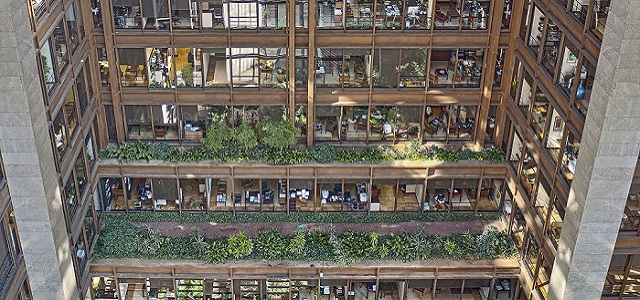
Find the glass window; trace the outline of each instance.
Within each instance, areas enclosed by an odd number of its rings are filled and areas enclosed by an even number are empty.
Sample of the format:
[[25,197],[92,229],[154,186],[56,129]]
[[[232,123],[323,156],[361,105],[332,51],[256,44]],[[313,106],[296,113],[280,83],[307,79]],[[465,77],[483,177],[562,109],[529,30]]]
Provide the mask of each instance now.
[[397,112],[396,107],[392,106],[371,106],[371,114],[369,119],[370,129],[370,140],[377,141],[394,140],[394,133],[397,128],[395,122],[397,116]]
[[261,87],[270,88],[287,88],[287,72],[286,68],[287,56],[287,52],[285,48],[260,48],[260,61],[259,63],[261,79]]
[[371,51],[368,49],[344,49],[344,62],[342,72],[339,79],[340,82],[344,88],[351,87],[364,88],[368,88],[371,76],[370,75]]
[[550,121],[551,123],[547,130],[547,141],[545,147],[551,156],[556,165],[560,155],[560,149],[562,145],[564,131],[565,125],[564,121],[556,109],[553,109]]
[[474,136],[474,125],[476,117],[477,106],[461,106],[455,105],[451,107],[451,115],[452,119],[450,123],[449,130],[449,140],[471,140]]
[[547,299],[547,293],[549,286],[551,272],[552,266],[550,260],[543,255],[540,257],[541,261],[538,269],[535,288],[542,297],[542,299]]
[[[126,185],[121,178],[100,178],[100,186],[101,198],[106,211],[116,211],[125,210],[126,208],[125,194],[124,193]],[[126,182],[130,184],[130,181]]]
[[229,87],[231,80],[231,71],[230,69],[231,65],[230,56],[227,48],[203,48],[201,50],[203,54],[203,73],[206,76],[205,87]]
[[566,204],[562,201],[556,196],[554,201],[553,201],[551,213],[549,217],[549,226],[548,233],[556,247],[558,243],[562,229],[563,225],[563,221],[565,213],[566,208]]
[[[404,1],[396,0],[384,1],[386,0],[377,0],[377,5],[376,18],[375,23],[376,29],[383,29],[400,30],[402,29],[404,10]],[[407,19],[411,19],[411,17],[407,17]]]
[[605,28],[611,1],[609,0],[595,0],[593,7],[594,14],[593,12],[593,18],[594,18],[591,22],[591,27],[598,37],[602,37]]
[[153,201],[154,197],[151,186],[151,178],[136,178],[124,177],[124,183],[126,194],[128,197],[128,209],[136,211],[147,210],[153,210],[154,206],[159,204]]
[[308,82],[307,74],[308,62],[308,56],[307,49],[295,49],[295,87],[306,87]]
[[92,22],[93,20],[94,28],[102,28],[103,23],[102,21],[102,17],[100,0],[91,0]]
[[114,110],[112,105],[106,105],[104,106],[107,131],[108,139],[109,141],[113,141],[117,140],[117,133],[116,129],[115,124]]
[[259,1],[259,10],[260,28],[273,29],[284,29],[287,25],[287,16],[286,1],[280,0],[266,0],[262,1]]
[[174,85],[177,85],[178,88],[187,87],[202,87],[202,73],[203,69],[201,48],[176,48],[172,49],[174,54],[172,58],[175,64],[176,78]]
[[212,181],[210,178],[204,179],[187,179],[179,178],[180,188],[180,194],[183,205],[183,210],[203,210],[207,209],[207,203],[210,201],[216,202],[216,195],[212,195]]
[[396,139],[401,141],[418,140],[420,136],[422,107],[418,106],[398,106],[396,111],[395,120],[395,132],[394,132]]
[[256,29],[258,26],[258,5],[257,1],[253,0],[232,0],[225,4],[225,14],[228,13],[228,19],[229,27],[233,29]]
[[[169,278],[147,278],[145,283],[148,287],[149,299],[164,299],[172,297],[172,295],[175,295],[174,288],[173,280]],[[198,299],[197,297],[193,299]]]
[[296,129],[296,137],[301,140],[305,139],[307,135],[307,106],[296,106],[295,109],[295,120],[294,125]]
[[537,187],[535,198],[534,207],[538,220],[544,223],[547,217],[549,207],[550,195],[551,188],[548,182],[544,176],[540,176],[540,178]]
[[118,60],[120,71],[121,82],[124,87],[134,86],[141,87],[148,87],[148,82],[147,61],[145,53],[145,49],[139,48],[141,49],[118,49]]
[[534,12],[531,18],[530,25],[531,23],[530,34],[528,40],[528,45],[530,49],[534,52],[536,57],[537,57],[538,50],[540,46],[542,38],[542,34],[544,27],[545,21],[545,17],[537,6],[534,6]]
[[54,138],[59,159],[62,160],[68,146],[68,140],[69,136],[64,120],[63,113],[59,112],[55,118],[53,122],[53,126]]
[[510,95],[514,100],[518,99],[516,97],[518,91],[519,79],[523,70],[522,64],[521,63],[517,57],[516,60],[510,84]]
[[558,83],[566,95],[570,95],[572,88],[576,72],[578,52],[577,48],[573,45],[569,39],[565,38],[564,42],[565,42],[561,60],[560,61],[560,68],[557,80]]
[[539,91],[535,94],[531,118],[531,127],[534,131],[541,142],[543,139],[549,113],[549,110],[553,108],[549,105],[549,101],[545,94],[538,90]]
[[533,276],[537,264],[540,257],[539,249],[538,244],[534,238],[530,234],[527,236],[528,240],[527,246],[524,255],[525,265],[527,266],[527,270],[529,271],[531,276]]
[[426,85],[426,77],[427,53],[427,49],[422,48],[418,49],[402,49],[401,56],[401,63],[399,67],[400,87],[407,87],[424,88]]
[[[504,29],[508,29],[510,26],[510,20],[511,18],[513,1],[509,0],[505,0],[504,7],[502,17],[501,28]],[[526,14],[524,17],[526,18]]]
[[89,96],[88,96],[86,87],[91,86],[85,84],[85,69],[83,68],[76,79],[76,85],[78,93],[78,101],[80,108],[80,112],[83,117],[87,109],[89,104]]
[[141,0],[142,6],[142,13],[141,17],[142,23],[142,27],[145,29],[169,30],[170,24],[172,19],[169,16],[169,10],[167,0]]
[[91,283],[93,297],[95,297],[91,299],[119,299],[115,277],[91,277]]
[[560,42],[562,38],[562,33],[558,27],[553,21],[554,20],[549,19],[547,25],[546,33],[542,55],[542,63],[545,68],[550,74],[554,74],[555,66],[558,58],[558,54],[560,50]]
[[145,140],[149,140],[153,139],[154,134],[151,128],[151,120],[149,106],[134,105],[136,106],[125,106],[125,115],[126,119],[128,136],[129,140],[134,140],[138,139]]
[[53,88],[57,83],[57,76],[55,71],[56,65],[54,64],[50,40],[47,40],[43,46],[40,52],[41,56],[41,62],[44,80],[47,92],[50,94]]
[[75,173],[76,175],[76,179],[78,190],[78,195],[81,196],[83,195],[85,191],[86,185],[88,182],[87,174],[86,169],[84,157],[82,152],[80,152],[74,164]]
[[[176,179],[168,178],[153,178],[152,181],[153,191],[152,196],[147,197],[153,199],[153,205],[156,210],[167,210],[172,211],[179,210],[181,202],[179,196],[178,190],[177,183]],[[181,205],[186,205],[187,203],[183,203]],[[143,202],[144,200],[140,197]],[[190,205],[193,203],[188,203]]]
[[586,116],[590,100],[591,93],[592,91],[596,68],[590,62],[583,58],[581,69],[578,81],[578,85],[576,90],[575,99],[575,105],[584,116]]
[[64,113],[66,121],[68,132],[70,137],[73,136],[78,124],[78,116],[76,108],[76,103],[74,95],[73,89],[70,89],[64,100]]
[[148,58],[147,61],[149,73],[149,88],[165,88],[174,87],[174,75],[173,66],[171,61],[173,57],[171,49],[163,48],[145,48],[145,58]]
[[372,77],[373,88],[398,88],[398,83],[399,64],[400,56],[400,49],[375,49],[374,58],[374,67]]
[[178,127],[178,115],[177,106],[173,105],[156,105],[151,107],[152,108],[154,128],[154,136],[156,140],[178,140],[179,136]]
[[[488,25],[490,10],[490,1],[466,0],[468,1],[462,1],[462,29],[467,29],[486,30]],[[455,18],[455,13],[452,15],[450,15],[451,19]]]
[[418,0],[414,1],[407,1],[407,6],[406,11],[404,15],[404,25],[406,29],[430,29],[432,24],[431,16],[434,5],[433,6],[434,1],[424,0]]
[[66,206],[67,218],[72,221],[79,205],[79,197],[77,193],[78,191],[73,175],[72,177],[67,178],[67,182],[64,187],[65,203]]
[[326,1],[318,1],[318,17],[317,26],[322,29],[329,28],[327,29],[336,28],[343,28],[343,25],[345,13],[344,11],[346,8],[343,1],[330,0]]
[[[396,211],[427,211],[431,208],[428,203],[428,196],[425,200],[424,184],[424,180],[406,179],[399,179],[399,189],[397,196],[397,202]],[[423,201],[427,201],[424,204]]]
[[581,24],[583,24],[586,22],[587,14],[589,7],[589,1],[581,0],[573,0],[572,3],[571,10],[572,14],[576,17]]
[[89,134],[85,140],[85,145],[89,168],[92,169],[95,165],[97,155],[95,150],[96,148],[93,141],[93,131],[90,131]]
[[107,53],[105,48],[97,48],[97,54],[100,73],[100,77],[101,85],[106,87],[110,86],[109,69],[109,64],[107,58]]
[[[199,8],[193,9],[191,10],[193,11],[200,8],[202,17],[202,28],[213,28],[217,29],[228,28],[229,23],[228,14],[229,6],[225,0],[224,2],[217,0],[215,1],[197,1],[196,6],[198,2],[199,4]],[[193,7],[195,1],[189,1]]]
[[449,122],[449,110],[448,106],[427,106],[425,110],[425,116],[424,139],[427,140],[442,140],[446,139],[447,130]]
[[359,29],[368,30],[372,29],[374,8],[373,0],[361,0],[359,1],[355,1],[346,5],[345,9],[346,19],[346,29]]
[[524,231],[526,222],[522,213],[517,205],[514,206],[515,210],[513,212],[513,220],[511,224],[510,232],[514,242],[518,245],[518,249],[522,247],[524,239]]
[[171,0],[171,7],[172,15],[171,19],[173,24],[173,29],[197,29],[200,27],[199,22],[199,15],[198,6],[204,5],[200,1],[182,0]]
[[456,67],[456,50],[432,50],[430,58],[431,61],[430,66],[429,79],[430,87],[452,87],[454,79],[454,71]]
[[526,197],[528,197],[532,194],[538,172],[538,168],[536,162],[531,155],[529,149],[527,148],[524,155],[521,175],[520,182],[527,192]]
[[562,158],[561,172],[564,178],[565,178],[570,182],[572,181],[575,173],[576,162],[577,160],[580,148],[580,140],[575,136],[571,130],[569,130]]
[[509,159],[510,163],[512,164],[515,169],[519,163],[520,159],[522,155],[523,142],[518,133],[514,131],[513,139],[512,141],[510,154]]
[[295,17],[295,22],[296,28],[307,28],[308,26],[308,0],[296,0]]
[[207,129],[209,117],[209,106],[202,106],[199,105],[195,106],[180,106],[181,114],[180,118],[182,123],[182,138],[185,140],[193,140],[198,141],[202,139]]
[[500,48],[499,50],[498,48],[498,52],[496,55],[496,60],[495,71],[493,81],[494,79],[493,87],[500,87],[501,85],[503,68],[504,64],[504,59],[506,55],[506,49],[502,48]]
[[141,8],[138,1],[118,0],[112,0],[113,5],[114,25],[116,29],[138,29],[142,28]]
[[633,259],[634,256],[628,255],[613,255],[610,262],[609,267],[606,278],[607,278],[604,283],[603,295],[608,296],[613,296],[618,297],[623,289],[623,284],[625,280],[626,269],[629,259]]
[[69,52],[68,50],[63,21],[59,21],[61,22],[55,27],[51,37],[51,39],[53,42],[57,67],[58,74],[62,74],[69,61]]
[[[341,118],[340,127],[340,140],[354,140],[363,141],[367,139],[368,109],[366,106],[346,106],[341,109],[334,107],[324,107],[324,118],[321,124],[320,132],[324,132],[323,135],[327,136],[327,129],[333,135],[332,128],[333,120],[338,118],[334,117],[335,116]],[[374,122],[380,122],[378,116],[382,119],[382,113],[378,112],[374,112],[372,107],[372,115],[375,114]],[[316,124],[316,139],[318,139],[319,130],[318,129],[318,124]],[[320,107],[318,107],[318,113],[320,111]],[[374,124],[371,124],[373,130]]]
[[316,81],[317,87],[341,87],[341,81],[343,66],[343,53],[342,49],[317,48],[316,69]]
[[46,1],[44,0],[31,0],[33,12],[36,20],[40,17],[46,12],[47,8]]
[[88,259],[88,249],[87,245],[85,241],[84,235],[80,234],[78,240],[78,241],[75,247],[76,255],[76,259],[78,266],[79,273],[81,274],[83,273],[87,263]]
[[434,17],[434,25],[436,29],[459,29],[461,20],[461,9],[463,8],[460,2],[436,1]]
[[259,56],[259,48],[232,48],[231,51],[232,64],[231,62],[232,76],[233,87],[258,87],[258,83],[260,74],[258,58]]
[[71,47],[73,53],[76,49],[84,35],[84,30],[83,23],[81,17],[81,13],[77,12],[77,21],[76,18],[76,13],[75,8],[73,2],[65,13],[65,17],[67,25],[67,31],[69,35],[69,43]]
[[478,179],[454,179],[454,190],[447,190],[451,193],[450,202],[452,206],[452,210],[461,211],[465,211],[474,210],[473,206],[477,203],[477,196]]

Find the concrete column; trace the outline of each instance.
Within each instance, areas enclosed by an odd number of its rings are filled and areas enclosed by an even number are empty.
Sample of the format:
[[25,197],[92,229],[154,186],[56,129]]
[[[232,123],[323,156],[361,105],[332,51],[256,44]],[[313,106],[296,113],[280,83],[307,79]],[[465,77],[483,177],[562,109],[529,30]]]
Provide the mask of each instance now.
[[29,19],[29,10],[25,0],[0,0],[0,92],[0,149],[2,150],[8,185],[11,193],[18,230],[20,234],[27,271],[34,299],[79,299],[72,259],[73,252],[70,246],[64,217],[57,172],[55,166],[46,108],[45,109],[32,30]]
[[640,25],[640,0],[614,0],[611,4],[603,40],[587,117],[582,136],[580,151],[558,248],[551,276],[548,299],[600,299],[605,278],[613,251],[640,148],[640,63],[640,35],[638,29]]

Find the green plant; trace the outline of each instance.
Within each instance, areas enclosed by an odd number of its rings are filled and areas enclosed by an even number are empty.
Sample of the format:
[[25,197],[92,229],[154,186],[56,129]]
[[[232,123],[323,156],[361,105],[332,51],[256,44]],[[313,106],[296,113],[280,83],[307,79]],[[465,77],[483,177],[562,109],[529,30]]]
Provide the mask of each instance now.
[[248,236],[244,232],[240,232],[240,233],[232,235],[227,239],[228,242],[227,247],[227,251],[232,258],[238,259],[243,258],[248,256],[252,253],[254,244]]
[[356,163],[361,161],[361,154],[356,151],[352,149],[338,149],[336,153],[336,159],[338,162],[345,163]]
[[258,143],[256,135],[254,131],[246,121],[241,123],[238,127],[233,130],[232,140],[242,149],[244,154],[249,153],[249,150],[256,147]]
[[189,64],[184,66],[183,66],[181,70],[182,77],[187,87],[193,87],[193,83],[194,83],[193,79],[194,79],[193,75],[194,67]]
[[337,157],[337,150],[332,145],[326,144],[322,144],[320,145],[315,147],[315,148],[312,153],[313,159],[318,162],[321,163],[327,163],[335,161]]
[[260,232],[258,236],[255,240],[255,248],[259,253],[260,256],[267,259],[275,259],[282,256],[286,250],[288,243],[288,239],[281,234],[277,229],[268,230]]
[[161,247],[163,242],[162,237],[158,231],[145,224],[139,228],[138,235],[136,236],[135,243],[137,251],[146,254],[151,254],[155,253],[159,251]]
[[222,241],[212,241],[209,245],[206,251],[203,256],[203,260],[208,263],[213,264],[218,264],[223,262],[228,256],[227,245]]
[[365,161],[372,163],[378,163],[384,160],[385,159],[384,154],[381,147],[367,147],[362,150],[361,155],[362,159]]
[[215,153],[219,152],[225,148],[233,138],[233,133],[231,129],[222,122],[215,122],[210,125],[207,134],[201,141],[202,144],[206,150],[210,152]]
[[304,251],[306,244],[306,239],[304,234],[300,232],[299,232],[292,238],[291,238],[290,242],[286,249],[289,253],[297,255],[301,255]]
[[292,123],[284,119],[278,122],[273,122],[266,118],[259,122],[256,126],[258,130],[260,141],[264,146],[278,150],[287,149],[296,144],[295,134],[297,130]]
[[197,254],[202,255],[206,252],[209,247],[209,245],[205,240],[205,238],[197,227],[191,227],[191,232],[189,237],[191,242],[191,246],[192,248]]
[[158,142],[159,143],[155,143],[151,144],[151,156],[153,159],[164,160],[168,160],[171,150],[170,146],[166,143]]
[[151,147],[149,143],[143,143],[138,140],[134,142],[123,142],[118,148],[113,155],[117,158],[118,162],[125,163],[134,160],[138,160],[143,159],[148,161],[152,159],[151,151]]

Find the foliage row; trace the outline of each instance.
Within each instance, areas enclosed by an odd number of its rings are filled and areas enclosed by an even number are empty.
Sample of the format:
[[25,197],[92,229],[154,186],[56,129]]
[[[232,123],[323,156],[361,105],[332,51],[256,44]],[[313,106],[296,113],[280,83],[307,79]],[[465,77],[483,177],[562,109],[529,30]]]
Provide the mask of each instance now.
[[[505,155],[501,149],[492,147],[475,152],[467,148],[459,150],[444,149],[436,146],[426,147],[415,141],[401,149],[395,149],[383,146],[373,147],[366,147],[359,151],[354,149],[338,148],[328,144],[317,145],[313,151],[305,149],[291,149],[296,140],[291,138],[292,127],[287,129],[285,125],[277,126],[267,123],[257,136],[248,125],[231,129],[224,125],[214,125],[202,141],[203,147],[179,148],[172,148],[166,143],[151,143],[138,141],[132,142],[124,142],[117,147],[111,147],[101,150],[99,154],[101,159],[117,159],[119,163],[125,163],[137,160],[150,160],[154,159],[171,162],[197,162],[208,160],[219,162],[259,160],[269,164],[298,164],[313,161],[320,163],[377,163],[396,160],[427,161],[432,160],[450,162],[456,162],[462,160],[472,160],[498,162],[504,161]],[[260,135],[260,143],[256,139]],[[282,133],[291,130],[286,134]]]
[[416,221],[427,222],[432,222],[451,221],[455,222],[474,221],[494,221],[500,219],[497,214],[450,213],[439,212],[419,213],[394,213],[390,212],[371,214],[351,214],[320,212],[316,213],[311,212],[283,213],[276,212],[264,213],[242,213],[222,212],[196,213],[162,212],[147,212],[145,213],[134,213],[124,214],[110,213],[105,216],[106,219],[113,219],[122,221],[146,223],[151,222],[172,222],[187,223],[204,222],[227,223],[270,222],[320,223],[396,223]]
[[136,228],[132,223],[114,219],[107,219],[104,223],[104,230],[97,243],[94,257],[99,258],[123,259],[128,258],[155,259],[201,259],[212,264],[218,264],[233,259],[305,260],[322,261],[331,261],[341,264],[351,264],[366,260],[394,260],[411,261],[431,259],[489,259],[514,257],[516,250],[508,236],[494,227],[490,227],[481,234],[472,234],[468,232],[446,237],[437,235],[428,235],[422,231],[382,236],[374,232],[356,231],[351,230],[337,235],[332,225],[328,231],[315,230],[309,231],[299,226],[294,236],[285,236],[275,229],[260,232],[257,237],[249,237],[243,232],[224,238],[212,240],[205,238],[197,229],[192,229],[190,237],[171,237],[163,236],[146,225]]

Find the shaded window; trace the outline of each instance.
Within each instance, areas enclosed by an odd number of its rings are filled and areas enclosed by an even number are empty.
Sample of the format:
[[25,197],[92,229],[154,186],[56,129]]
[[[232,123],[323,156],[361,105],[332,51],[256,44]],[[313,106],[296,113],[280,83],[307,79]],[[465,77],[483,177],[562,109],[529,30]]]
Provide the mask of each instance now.
[[400,56],[400,49],[375,49],[374,58],[373,62],[374,66],[372,77],[372,83],[374,88],[398,88],[398,82],[399,64]]
[[67,30],[69,37],[69,43],[73,54],[78,46],[80,41],[84,35],[84,30],[83,23],[81,17],[81,13],[78,11],[77,15],[74,4],[72,3],[65,13],[65,18],[67,25]]
[[53,88],[57,83],[58,77],[55,70],[56,66],[53,60],[53,57],[50,40],[47,40],[43,46],[40,51],[41,57],[41,61],[43,76],[47,92],[50,94]]
[[136,86],[145,87],[148,85],[147,74],[147,62],[145,54],[145,49],[118,49],[118,59],[120,74],[120,78],[122,85],[126,87],[131,86]]

